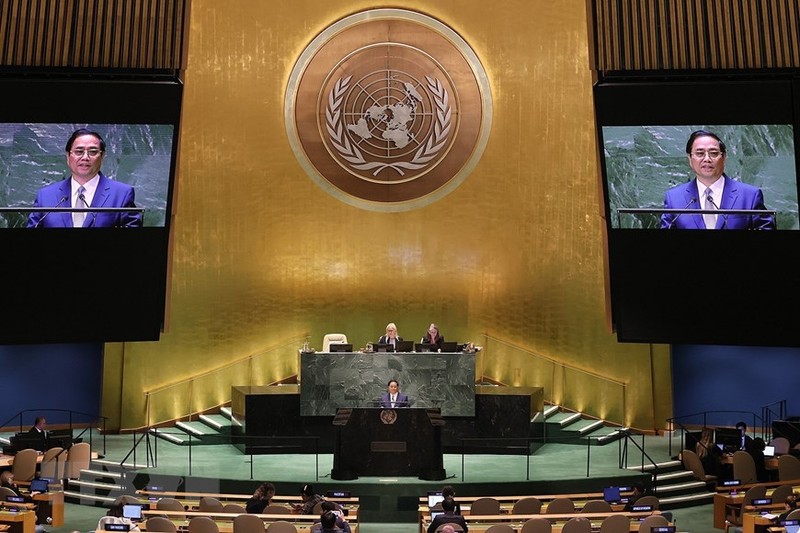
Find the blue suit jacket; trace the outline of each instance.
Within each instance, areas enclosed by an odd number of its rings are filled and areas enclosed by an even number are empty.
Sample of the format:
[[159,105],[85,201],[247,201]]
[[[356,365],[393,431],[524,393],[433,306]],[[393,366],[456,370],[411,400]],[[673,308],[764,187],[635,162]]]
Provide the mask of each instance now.
[[[129,185],[107,178],[101,173],[97,188],[90,207],[136,207],[134,200],[134,189]],[[41,188],[38,192],[33,207],[71,207],[71,177]],[[141,214],[124,212],[100,213],[87,212],[83,227],[142,227],[142,219]],[[27,227],[32,228],[40,227],[55,228],[73,227],[71,212],[52,212],[48,213],[32,212],[28,218]]]
[[[410,407],[408,396],[401,393],[397,393],[397,398],[395,402],[395,407],[399,408],[404,407]],[[389,393],[384,393],[381,397],[380,405],[384,408],[391,408],[391,402]]]
[[[766,209],[762,191],[754,186],[733,180],[727,176],[723,176],[724,182],[722,199],[719,209],[750,209],[761,210]],[[665,196],[664,207],[668,209],[703,209],[698,193],[696,178],[689,182],[672,188],[666,191]],[[748,229],[769,230],[776,229],[774,217],[765,215],[729,215],[718,215],[715,229]],[[702,214],[681,213],[683,214],[663,213],[661,219],[661,229],[705,229]]]

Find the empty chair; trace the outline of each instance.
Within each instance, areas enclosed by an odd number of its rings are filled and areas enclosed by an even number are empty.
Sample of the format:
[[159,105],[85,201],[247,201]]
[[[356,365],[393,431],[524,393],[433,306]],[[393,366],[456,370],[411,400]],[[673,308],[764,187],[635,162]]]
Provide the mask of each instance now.
[[769,443],[774,447],[774,451],[776,455],[789,453],[790,445],[789,440],[784,437],[776,437]]
[[742,510],[745,506],[749,506],[754,499],[762,499],[766,497],[766,485],[755,485],[746,491],[741,504],[730,505],[726,505],[725,515],[726,513],[726,530],[731,526],[742,526]]
[[118,506],[127,505],[141,505],[142,503],[140,499],[133,495],[129,495],[125,494],[127,495],[122,495],[115,499],[112,505],[120,505]]
[[44,478],[49,478],[55,480],[59,480],[63,479],[67,454],[62,447],[52,447],[45,452],[42,459],[40,470],[40,476]]
[[228,503],[224,505],[223,510],[224,513],[237,513],[242,514],[246,513],[245,507],[239,504]]
[[512,514],[537,514],[541,513],[542,503],[537,497],[526,497],[515,502],[511,511]]
[[792,455],[783,455],[778,458],[778,473],[780,481],[787,481],[800,479],[800,459]]
[[496,524],[491,526],[487,529],[485,533],[516,533],[513,527],[507,524]]
[[653,510],[659,510],[659,501],[657,497],[653,495],[646,495],[648,496],[643,496],[636,500],[634,504],[636,506],[651,506]]
[[591,533],[591,523],[588,519],[580,517],[576,517],[571,519],[565,523],[560,533]]
[[156,517],[149,517],[146,521],[145,528],[148,533],[152,532],[163,533],[176,533],[177,529],[174,523],[167,518],[155,516]]
[[219,533],[219,529],[215,521],[208,517],[196,516],[189,521],[188,528],[189,533]]
[[463,533],[463,528],[460,524],[454,523],[446,523],[442,524],[436,528],[436,532],[442,533],[441,532],[444,527],[449,525],[449,526],[453,527],[454,531],[457,533]]
[[716,481],[717,477],[713,475],[709,475],[705,473],[705,469],[700,459],[695,452],[687,449],[681,452],[684,468],[693,472],[693,474],[696,479],[705,483],[710,483]]
[[[156,509],[162,511],[178,511],[182,512],[186,510],[185,509],[182,503],[176,499],[172,498],[162,498],[157,501]],[[185,519],[185,515],[170,515],[170,519]]]
[[72,479],[76,479],[80,477],[80,471],[83,470],[88,469],[91,461],[91,452],[90,445],[84,442],[82,443],[75,444],[67,451],[67,457],[65,477]]
[[[266,506],[262,514],[291,514],[291,509],[285,505],[277,504],[271,504]],[[318,511],[316,505],[313,514],[321,514],[321,506]]]
[[12,468],[12,473],[16,482],[25,481],[29,481],[34,478],[36,471],[38,453],[36,450],[29,448],[17,452],[13,459]]
[[773,503],[781,503],[785,502],[786,498],[793,493],[793,485],[789,484],[785,485],[782,485],[775,488],[770,496]]
[[330,352],[330,344],[347,344],[347,337],[345,334],[337,333],[332,333],[324,335],[323,339],[323,343],[322,352]]
[[544,518],[531,518],[524,523],[521,529],[521,533],[552,533],[552,523],[548,520]]
[[757,476],[755,464],[753,457],[748,452],[739,450],[733,454],[733,478],[740,480],[742,484],[746,484],[757,481]]
[[198,510],[204,512],[223,512],[224,507],[221,502],[217,499],[212,497],[202,497],[199,502]]
[[470,508],[470,515],[496,515],[500,513],[500,503],[497,499],[489,497],[475,499]]
[[582,513],[598,513],[613,512],[612,506],[607,502],[603,500],[592,500],[585,503],[581,510]]
[[670,524],[664,516],[660,515],[653,515],[644,519],[640,524],[639,529],[639,533],[651,533],[651,529],[654,527],[666,526]]
[[599,533],[628,533],[630,530],[630,519],[626,516],[622,514],[617,514],[605,518],[601,524]]
[[263,521],[258,516],[250,514],[242,514],[235,517],[233,521],[233,533],[265,533],[265,526]]
[[286,521],[277,521],[268,525],[267,530],[266,528],[267,533],[297,533],[297,530],[294,524]]
[[569,514],[575,512],[575,508],[574,504],[571,499],[567,498],[556,498],[549,502],[546,509],[546,514]]

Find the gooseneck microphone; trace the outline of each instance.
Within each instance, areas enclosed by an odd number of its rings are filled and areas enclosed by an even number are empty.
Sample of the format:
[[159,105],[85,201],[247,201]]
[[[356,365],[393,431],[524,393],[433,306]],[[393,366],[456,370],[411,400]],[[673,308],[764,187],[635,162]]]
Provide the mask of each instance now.
[[[677,220],[683,213],[680,213],[668,224],[667,229],[671,229],[676,222]],[[696,198],[692,198],[684,207],[683,209],[688,209],[690,205],[692,205],[696,200]]]
[[[715,202],[711,194],[710,196],[710,193],[707,197],[708,200],[716,210],[720,209]],[[721,229],[725,229],[727,222],[727,214],[722,214],[723,222]]]
[[[42,218],[35,224],[34,228],[38,228],[44,221],[51,212],[47,211]],[[54,207],[55,208],[60,207],[64,202],[68,200],[68,196],[63,196],[59,201]]]

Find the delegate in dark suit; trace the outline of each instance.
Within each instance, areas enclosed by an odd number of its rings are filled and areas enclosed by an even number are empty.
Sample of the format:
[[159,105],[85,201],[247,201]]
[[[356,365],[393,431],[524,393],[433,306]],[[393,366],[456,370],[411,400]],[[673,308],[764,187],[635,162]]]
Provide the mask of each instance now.
[[[723,175],[724,185],[720,209],[766,210],[762,191],[754,186],[733,180],[727,176]],[[762,214],[747,215],[730,214],[718,216],[715,229],[726,229],[735,230],[739,229],[770,230],[776,229],[774,217]],[[697,179],[666,190],[664,205],[666,209],[701,209],[702,203],[699,197]],[[669,213],[664,213],[661,218],[661,229],[706,229],[702,215],[686,213],[679,214]]]
[[[394,402],[394,407],[400,408],[405,407],[409,407],[409,400],[407,395],[401,393],[397,393],[396,398]],[[384,393],[381,397],[380,403],[382,408],[392,408],[392,403],[390,394]]]
[[[132,186],[108,178],[100,172],[98,185],[90,207],[106,208],[113,207],[136,207],[134,199],[135,194]],[[141,213],[127,212],[88,212],[82,227],[142,227]],[[61,181],[47,186],[39,190],[34,203],[34,207],[70,207],[71,187],[71,177]],[[53,212],[49,213],[33,212],[29,215],[27,227],[32,228],[40,227],[55,228],[73,227],[72,217],[69,212]]]
[[44,451],[48,449],[48,443],[46,431],[43,429],[38,429],[35,425],[28,430],[27,435],[26,441],[30,443],[29,445],[38,451]]

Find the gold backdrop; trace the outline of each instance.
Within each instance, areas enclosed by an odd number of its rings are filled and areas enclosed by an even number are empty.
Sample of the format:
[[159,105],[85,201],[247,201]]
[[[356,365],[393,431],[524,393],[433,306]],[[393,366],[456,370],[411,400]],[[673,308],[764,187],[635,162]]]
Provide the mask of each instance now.
[[320,31],[345,15],[387,5],[370,2],[192,0],[173,239],[173,257],[168,330],[158,342],[107,346],[104,382],[104,414],[123,430],[156,423],[226,402],[232,385],[272,383],[297,373],[296,351],[306,335],[318,350],[325,332],[344,332],[357,347],[377,339],[389,320],[397,323],[401,337],[418,339],[433,320],[448,339],[484,344],[478,373],[502,383],[545,387],[545,399],[647,430],[661,427],[671,411],[669,352],[665,346],[618,344],[607,327],[602,219],[591,89],[585,0],[502,0],[439,0],[398,2],[389,6],[420,11],[449,25],[471,45],[488,73],[494,105],[492,129],[485,152],[472,174],[449,196],[424,208],[402,213],[371,212],[346,205],[324,192],[303,171],[290,148],[284,126],[284,91],[297,56]]

